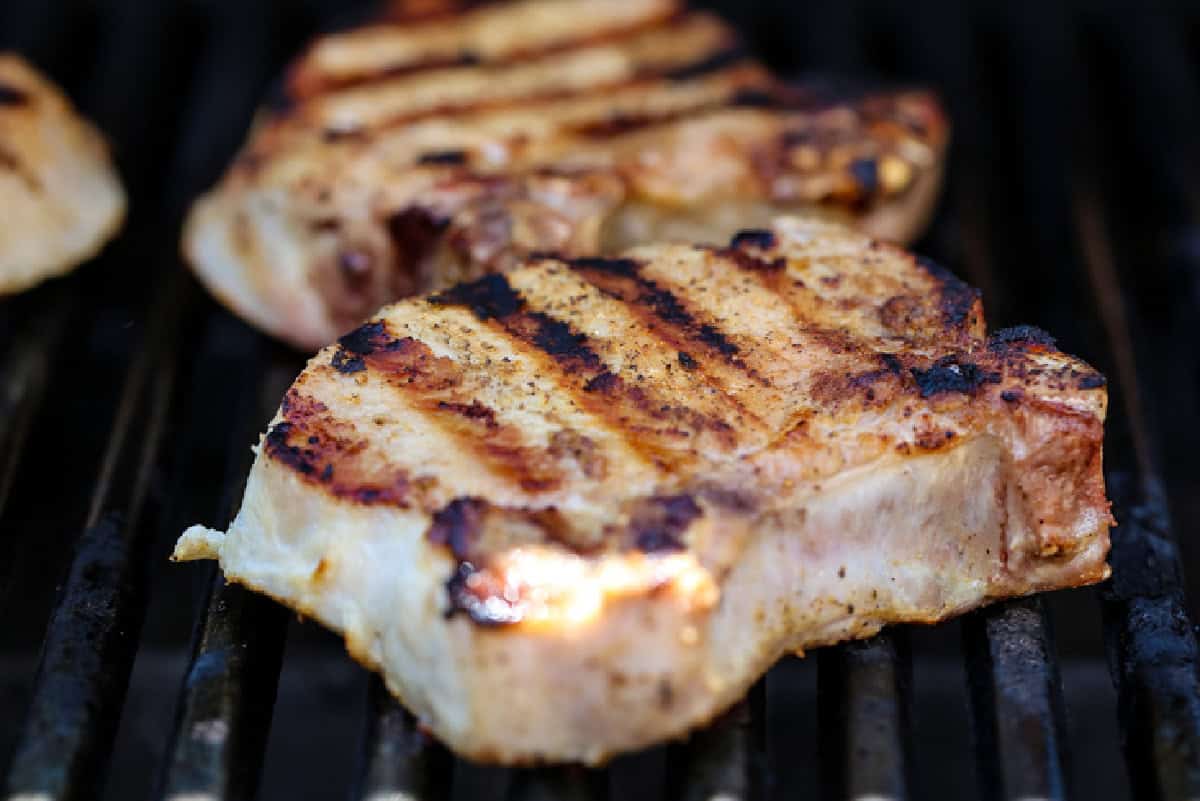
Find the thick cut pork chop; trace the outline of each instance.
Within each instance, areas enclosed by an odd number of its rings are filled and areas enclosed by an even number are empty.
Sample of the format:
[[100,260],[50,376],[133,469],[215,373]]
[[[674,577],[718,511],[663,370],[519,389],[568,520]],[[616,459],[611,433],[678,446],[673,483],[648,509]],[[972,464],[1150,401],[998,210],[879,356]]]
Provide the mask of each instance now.
[[804,211],[854,222],[873,235],[906,242],[923,228],[939,185],[947,125],[934,99],[922,92],[850,93],[813,85],[785,86],[743,54],[730,28],[706,13],[685,14],[671,0],[524,0],[455,11],[455,3],[410,3],[407,16],[319,39],[291,70],[285,109],[268,112],[220,185],[196,204],[185,231],[184,251],[200,278],[225,304],[256,325],[302,348],[315,349],[357,325],[387,301],[512,267],[534,252],[595,256],[654,241],[722,242],[740,228],[767,224],[779,212]]
[[462,755],[499,762],[601,759],[684,733],[733,703],[782,653],[872,634],[887,622],[934,622],[996,599],[1104,579],[1110,520],[1101,471],[1105,379],[1033,328],[986,333],[978,294],[929,262],[836,225],[784,218],[771,229],[739,233],[728,247],[646,246],[613,259],[542,257],[521,268],[392,306],[315,357],[288,392],[260,445],[240,512],[226,534],[194,526],[178,542],[175,559],[219,558],[227,578],[257,589],[343,633],[352,656],[384,673],[388,685],[436,734]]
[[66,97],[17,55],[0,52],[0,269],[0,295],[22,291],[52,276],[63,274],[94,255],[116,231],[125,216],[125,196],[100,133],[79,116]]

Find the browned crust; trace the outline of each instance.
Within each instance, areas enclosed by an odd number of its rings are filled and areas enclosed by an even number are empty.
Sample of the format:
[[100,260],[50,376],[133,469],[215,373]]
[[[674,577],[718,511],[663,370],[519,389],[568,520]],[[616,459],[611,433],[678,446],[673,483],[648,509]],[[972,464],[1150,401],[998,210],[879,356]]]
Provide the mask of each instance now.
[[[811,318],[804,347],[825,349],[829,368],[813,374],[807,391],[811,410],[772,446],[799,454],[822,448],[820,426],[890,408],[914,415],[913,438],[894,441],[882,436],[864,458],[884,456],[888,447],[906,455],[948,450],[984,429],[1010,430],[1025,454],[1013,467],[1024,502],[1040,535],[1040,557],[1069,557],[1082,544],[1073,526],[1082,507],[1099,510],[1101,524],[1108,514],[1101,469],[1103,426],[1099,416],[1026,393],[1026,387],[1070,396],[1103,391],[1105,379],[1080,361],[1044,358],[1059,354],[1048,334],[1027,326],[1003,330],[986,339],[979,293],[940,266],[885,244],[869,243],[862,257],[880,250],[908,262],[908,274],[927,283],[914,294],[867,298],[894,337],[887,349],[852,330]],[[266,436],[266,456],[346,502],[416,506],[435,516],[430,540],[448,547],[460,566],[447,582],[453,608],[488,626],[519,621],[518,605],[502,577],[488,572],[488,551],[475,544],[484,520],[515,515],[544,539],[584,553],[598,546],[650,551],[687,547],[681,533],[701,511],[694,498],[728,507],[728,502],[703,490],[703,480],[681,494],[646,500],[649,505],[628,511],[630,527],[611,531],[581,547],[551,508],[496,509],[483,499],[463,498],[435,505],[413,495],[413,476],[370,455],[369,432],[353,432],[304,395],[304,375],[285,399],[280,420]],[[691,469],[701,437],[715,454],[741,447],[743,424],[688,405],[652,381],[633,381],[608,369],[592,339],[574,323],[569,299],[554,312],[533,308],[504,275],[493,274],[428,297],[424,304],[464,309],[505,341],[504,350],[534,361],[572,403],[667,475]],[[466,368],[434,353],[419,340],[393,332],[384,320],[374,320],[347,335],[313,368],[348,379],[384,381],[428,422],[531,497],[559,488],[567,460],[581,461],[587,442],[531,446],[524,431],[500,421],[500,414],[467,391]],[[618,305],[654,339],[647,352],[678,354],[678,366],[726,401],[737,416],[755,420],[731,395],[723,370],[730,369],[754,384],[772,384],[745,360],[735,338],[693,305],[695,288],[647,278],[644,263],[634,258],[555,259],[543,256],[530,270],[568,269]],[[785,265],[788,255],[771,229],[738,233],[725,248],[702,248],[726,270],[748,274],[782,298],[800,292]],[[750,496],[733,504],[741,514],[753,510],[758,502]],[[814,312],[802,304],[795,307],[799,321]],[[843,279],[837,274],[820,279],[833,288]],[[1101,579],[1102,565],[1078,581]]]

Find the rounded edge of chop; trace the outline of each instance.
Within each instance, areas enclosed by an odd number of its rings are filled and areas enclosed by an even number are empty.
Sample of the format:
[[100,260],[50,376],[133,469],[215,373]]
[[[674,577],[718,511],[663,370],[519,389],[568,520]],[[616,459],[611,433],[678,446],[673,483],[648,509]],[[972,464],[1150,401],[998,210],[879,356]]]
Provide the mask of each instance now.
[[[702,580],[670,582],[606,602],[591,616],[581,612],[547,625],[488,627],[445,610],[445,576],[454,574],[453,560],[425,544],[424,526],[402,513],[349,506],[306,491],[294,474],[267,460],[257,462],[246,491],[249,504],[227,535],[193,527],[175,550],[177,559],[218,558],[228,579],[268,595],[343,634],[349,654],[368,668],[382,672],[389,688],[442,742],[470,759],[515,765],[567,761],[598,765],[621,753],[685,735],[730,707],[782,654],[871,635],[890,623],[934,623],[997,598],[1105,579],[1103,520],[1072,556],[1047,558],[1030,580],[1000,575],[1000,554],[1007,532],[1008,503],[989,504],[979,485],[995,485],[999,498],[1017,492],[997,443],[986,437],[943,454],[872,465],[830,484],[826,504],[813,505],[805,525],[758,522],[763,534],[748,540],[721,583],[717,602]],[[983,524],[972,537],[942,536],[937,526],[952,526],[964,510]],[[873,576],[852,594],[838,588],[865,572]],[[930,528],[895,524],[907,515],[925,517]],[[872,513],[879,504],[890,504],[894,515]],[[940,488],[931,495],[918,491],[921,483]]]
[[0,295],[19,292],[70,270],[95,256],[120,228],[126,212],[126,196],[110,159],[109,149],[98,129],[81,117],[64,94],[14,53],[0,53],[0,187],[4,196],[4,218],[0,225]]

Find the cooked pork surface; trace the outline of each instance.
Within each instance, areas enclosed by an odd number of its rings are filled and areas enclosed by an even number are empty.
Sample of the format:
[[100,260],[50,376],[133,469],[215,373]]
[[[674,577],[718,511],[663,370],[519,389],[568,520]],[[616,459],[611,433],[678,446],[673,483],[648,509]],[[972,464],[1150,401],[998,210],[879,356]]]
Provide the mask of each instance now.
[[589,762],[684,734],[732,704],[781,654],[871,634],[887,623],[937,621],[999,598],[1104,579],[1110,520],[1101,471],[1105,379],[1081,361],[1058,351],[1046,333],[1025,327],[987,334],[978,294],[932,263],[834,224],[783,218],[769,229],[742,232],[727,246],[644,245],[617,258],[538,257],[518,269],[393,305],[313,358],[289,391],[259,446],[241,509],[227,533],[194,526],[178,542],[175,559],[218,558],[228,578],[269,595],[343,634],[352,656],[385,675],[388,686],[434,733],[462,755],[508,763],[566,759]]
[[722,242],[740,228],[765,225],[780,212],[803,212],[850,221],[875,236],[907,242],[922,229],[937,193],[948,127],[934,99],[923,91],[851,92],[820,84],[784,85],[743,53],[732,30],[710,14],[684,12],[671,0],[520,0],[465,8],[446,2],[397,4],[392,19],[318,39],[292,68],[283,108],[267,112],[220,185],[196,204],[185,231],[185,252],[199,277],[225,304],[256,325],[302,348],[315,349],[357,325],[386,301],[513,267],[529,254],[598,255],[653,241]]
[[0,294],[18,292],[71,269],[96,254],[124,220],[125,196],[101,135],[77,113],[65,96],[18,55],[0,52],[0,197],[4,209],[0,215]]

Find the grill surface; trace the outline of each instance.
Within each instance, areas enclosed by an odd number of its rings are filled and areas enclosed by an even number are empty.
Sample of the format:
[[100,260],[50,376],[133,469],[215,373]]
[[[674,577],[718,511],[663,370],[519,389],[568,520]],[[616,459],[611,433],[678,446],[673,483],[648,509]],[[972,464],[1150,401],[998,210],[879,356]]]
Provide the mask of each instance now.
[[786,659],[739,706],[690,741],[620,758],[606,772],[569,768],[511,771],[455,762],[317,627],[292,622],[275,604],[223,583],[211,568],[167,566],[170,543],[186,522],[229,519],[249,463],[248,446],[301,362],[217,308],[183,270],[176,255],[179,222],[189,200],[219,175],[285,58],[315,31],[345,21],[347,3],[256,0],[7,0],[0,9],[0,46],[16,46],[62,82],[109,134],[132,195],[132,223],[105,255],[76,275],[0,304],[0,768],[5,798],[625,799],[884,798],[1194,798],[1200,796],[1200,661],[1182,565],[1196,566],[1196,545],[1185,536],[1200,524],[1200,338],[1200,204],[1194,132],[1200,129],[1200,13],[1183,4],[953,2],[727,3],[724,9],[775,67],[925,82],[941,90],[956,126],[948,188],[934,227],[918,248],[982,287],[993,327],[1028,321],[1044,327],[1110,375],[1108,463],[1116,516],[1111,581],[1103,587],[1002,604],[936,628],[900,628],[802,660]]

